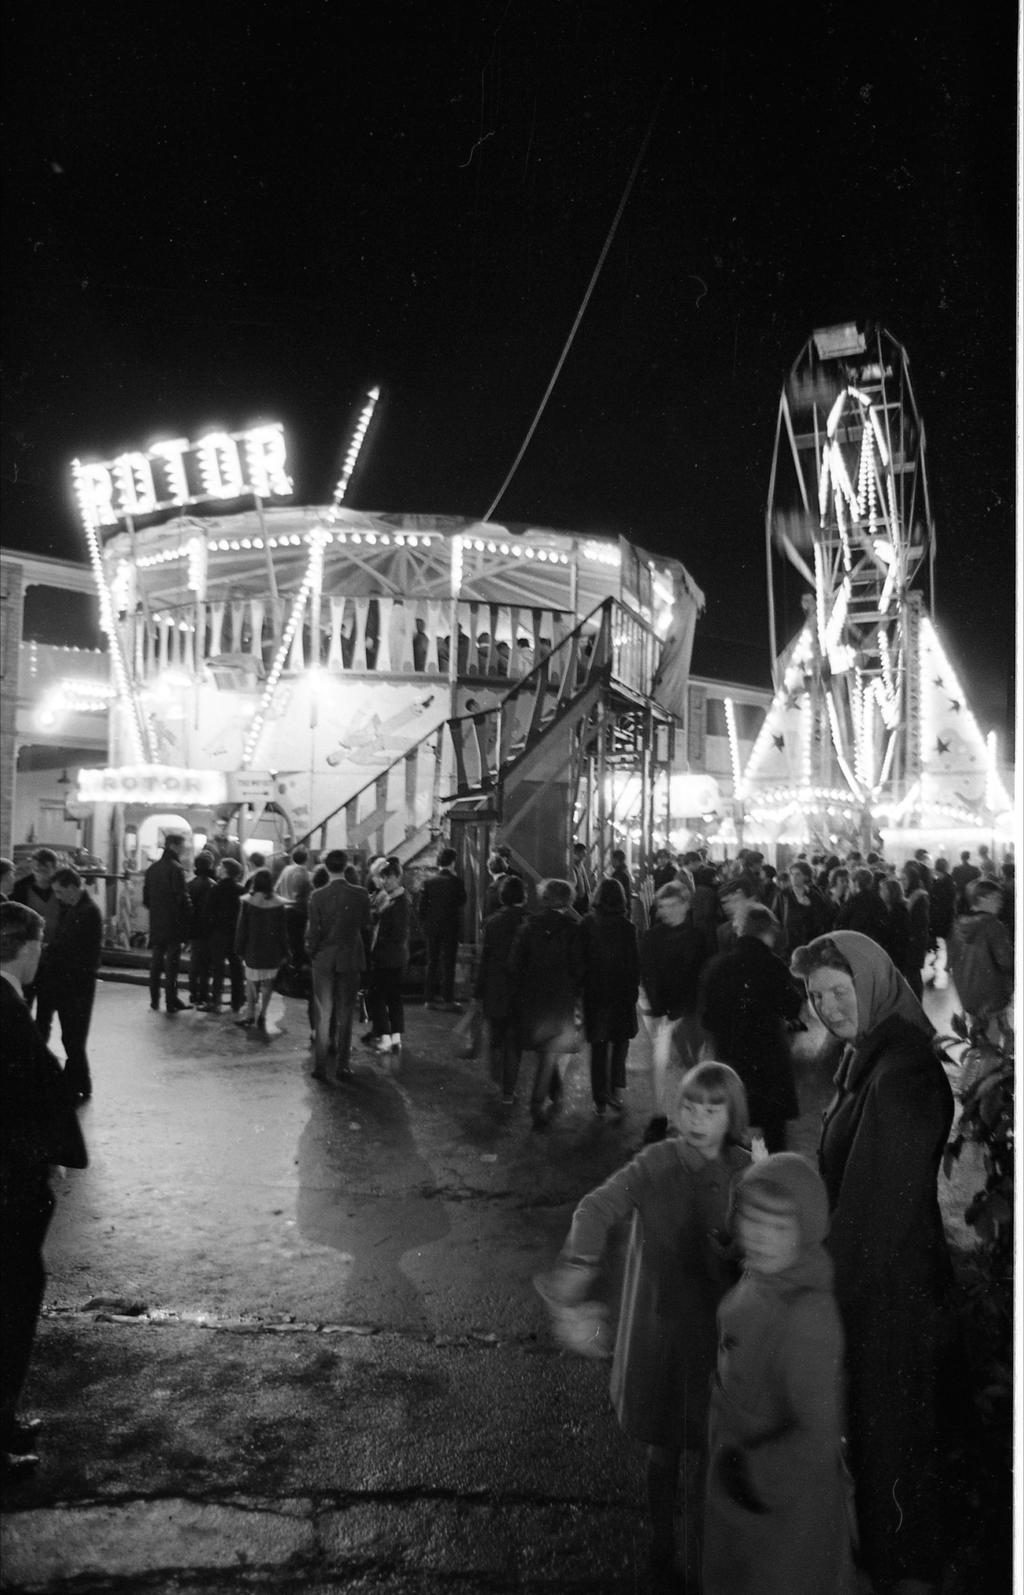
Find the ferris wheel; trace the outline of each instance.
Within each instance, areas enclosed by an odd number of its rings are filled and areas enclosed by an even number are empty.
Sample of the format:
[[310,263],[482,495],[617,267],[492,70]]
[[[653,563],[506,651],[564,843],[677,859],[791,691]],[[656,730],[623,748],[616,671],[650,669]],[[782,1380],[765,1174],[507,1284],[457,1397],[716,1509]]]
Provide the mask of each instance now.
[[[776,688],[805,711],[801,778],[806,789],[824,792],[839,786],[851,802],[864,806],[909,777],[914,761],[907,730],[918,722],[910,701],[919,675],[914,666],[920,600],[910,587],[925,566],[931,574],[934,540],[925,470],[923,430],[915,403],[905,349],[882,327],[848,324],[815,331],[797,358],[781,395],[767,509],[768,569],[772,658],[780,662]],[[784,555],[806,585],[803,628],[781,659],[776,644],[776,599],[772,547]]]

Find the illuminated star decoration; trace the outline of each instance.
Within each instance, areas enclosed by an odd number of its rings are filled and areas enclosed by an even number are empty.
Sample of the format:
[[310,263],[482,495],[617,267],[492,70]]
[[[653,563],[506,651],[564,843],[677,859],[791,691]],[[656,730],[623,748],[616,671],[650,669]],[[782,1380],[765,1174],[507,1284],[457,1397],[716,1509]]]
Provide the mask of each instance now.
[[776,748],[782,751],[786,742],[783,734],[778,734],[773,737],[773,742]]
[[954,699],[950,699],[950,708],[952,712],[956,713],[960,712],[962,706],[959,700]]
[[937,738],[937,742],[936,747],[937,751],[940,755],[948,753],[950,745],[948,742],[944,742],[941,738]]
[[934,678],[933,683],[936,687],[940,687],[941,688],[944,684],[943,678],[941,676]]

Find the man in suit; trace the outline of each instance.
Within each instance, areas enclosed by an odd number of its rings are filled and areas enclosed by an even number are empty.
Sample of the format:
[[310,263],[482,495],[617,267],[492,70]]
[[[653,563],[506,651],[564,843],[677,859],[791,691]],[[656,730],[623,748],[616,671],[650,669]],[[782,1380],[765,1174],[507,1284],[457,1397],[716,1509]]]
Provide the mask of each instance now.
[[149,912],[149,941],[152,954],[150,968],[150,1006],[156,1012],[159,1008],[161,980],[166,981],[166,1010],[171,1015],[189,1006],[178,999],[177,986],[182,944],[189,935],[189,911],[185,873],[180,861],[185,839],[179,834],[169,834],[165,836],[163,855],[146,870],[143,887],[143,904]]
[[438,856],[438,868],[425,882],[420,893],[418,912],[426,942],[425,999],[428,1007],[435,1009],[444,1008],[452,1012],[461,1012],[462,1008],[454,1000],[454,982],[462,909],[466,901],[465,885],[455,869],[456,854],[453,848],[443,848]]
[[371,911],[368,891],[346,880],[347,853],[340,849],[329,851],[324,862],[329,876],[326,884],[310,893],[305,945],[311,961],[315,1023],[313,1078],[329,1085],[327,1071],[333,1038],[337,1076],[348,1076],[354,1009],[364,972],[368,966],[371,943]]
[[49,1179],[51,1165],[85,1168],[88,1159],[60,1065],[46,1047],[24,1001],[24,990],[35,978],[42,950],[43,919],[23,903],[0,902],[0,1029],[4,1038],[0,1056],[0,1246],[4,1261],[4,1287],[0,1295],[0,1436],[4,1473],[21,1474],[39,1461],[34,1442],[38,1424],[18,1419],[18,1406],[30,1359],[45,1283],[42,1247],[55,1202]]
[[76,1101],[86,1101],[93,1095],[86,1047],[101,957],[103,924],[100,908],[85,889],[80,875],[69,866],[58,870],[53,878],[53,889],[61,905],[57,928],[49,956],[48,979],[52,984],[66,1057],[65,1074],[69,1088]]

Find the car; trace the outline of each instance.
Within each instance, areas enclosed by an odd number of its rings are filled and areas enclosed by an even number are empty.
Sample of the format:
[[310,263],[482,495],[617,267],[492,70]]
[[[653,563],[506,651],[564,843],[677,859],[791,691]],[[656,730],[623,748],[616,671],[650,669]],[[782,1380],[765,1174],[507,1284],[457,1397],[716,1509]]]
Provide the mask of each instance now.
[[70,866],[80,873],[85,879],[107,874],[107,866],[100,857],[86,848],[65,843],[39,842],[15,844],[12,857],[16,879],[31,873],[33,856],[41,848],[48,848],[56,855],[59,867]]

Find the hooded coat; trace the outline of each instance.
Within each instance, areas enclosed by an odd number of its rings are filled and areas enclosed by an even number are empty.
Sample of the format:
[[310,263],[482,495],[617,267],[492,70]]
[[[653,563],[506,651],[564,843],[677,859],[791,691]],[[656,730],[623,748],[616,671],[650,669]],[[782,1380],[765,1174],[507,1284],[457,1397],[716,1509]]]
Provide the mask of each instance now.
[[1009,1005],[1013,992],[1014,966],[1013,946],[1007,930],[997,916],[983,912],[960,915],[954,925],[949,951],[949,963],[956,989],[965,1010],[978,1018],[986,1018],[999,1013]]
[[851,1466],[857,1483],[857,1510],[863,1562],[876,1577],[937,1577],[942,1558],[942,1420],[956,1423],[963,1381],[951,1266],[937,1196],[937,1176],[953,1117],[953,1094],[932,1044],[933,1027],[889,957],[869,939],[852,932],[833,932],[830,939],[850,965],[858,1005],[858,1036],[844,1051],[835,1079],[836,1093],[824,1116],[818,1159],[832,1214],[828,1245],[835,1267],[835,1288],[846,1335]]
[[783,1152],[752,1166],[738,1182],[737,1201],[769,1182],[774,1206],[781,1194],[795,1213],[802,1243],[796,1260],[780,1274],[747,1272],[719,1305],[717,1369],[711,1391],[703,1580],[704,1595],[852,1595],[856,1587],[852,1558],[850,1504],[852,1485],[843,1460],[843,1333],[832,1287],[832,1265],[822,1243],[828,1228],[827,1198],[823,1184],[809,1164],[795,1154]]

